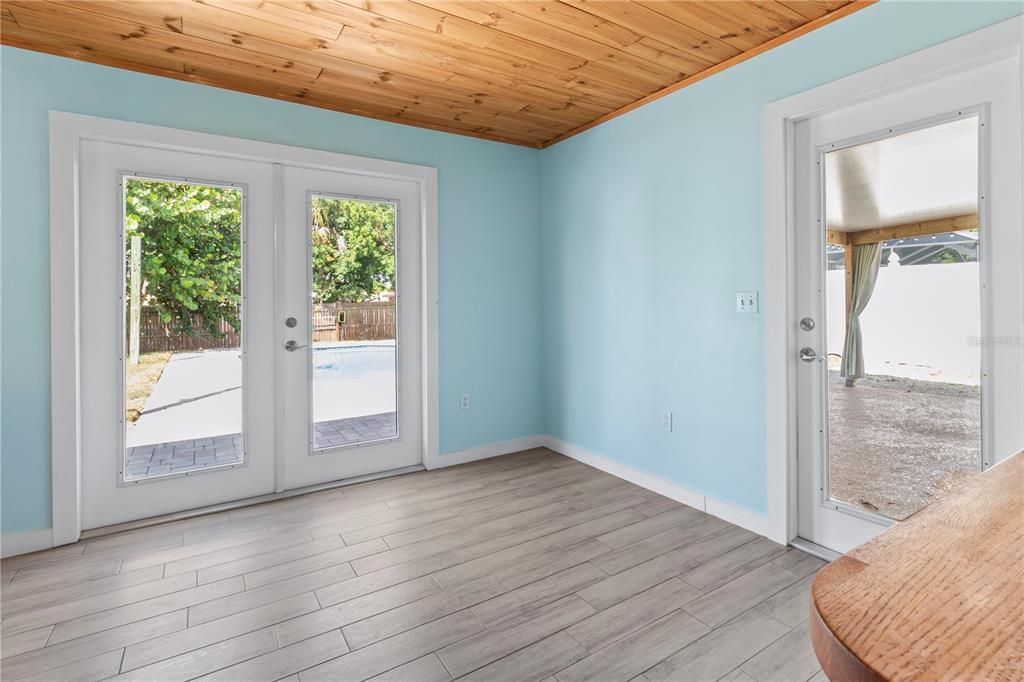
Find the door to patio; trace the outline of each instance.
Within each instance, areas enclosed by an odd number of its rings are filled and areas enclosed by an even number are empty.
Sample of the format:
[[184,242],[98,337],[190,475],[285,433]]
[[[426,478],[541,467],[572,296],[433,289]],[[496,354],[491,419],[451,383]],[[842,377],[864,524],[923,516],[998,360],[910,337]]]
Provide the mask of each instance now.
[[420,212],[418,187],[414,182],[287,166],[283,170],[283,205],[285,229],[280,242],[282,313],[278,322],[283,341],[282,386],[283,408],[282,457],[284,487],[289,489],[413,466],[421,464],[422,400],[420,327]]
[[1020,187],[1020,159],[1013,159],[1013,122],[1021,113],[1011,93],[1013,63],[997,63],[796,123],[796,278],[797,400],[799,537],[837,552],[845,552],[911,515],[959,484],[1019,450],[1024,440],[1019,331],[1022,327],[1020,225],[1005,187]]
[[264,274],[274,272],[273,169],[269,164],[108,142],[83,141],[80,158],[81,454],[82,528],[87,529],[269,493],[274,490],[274,392],[272,368],[275,360],[273,278]]
[[417,465],[422,461],[422,410],[419,185],[411,182],[194,153],[98,141],[82,141],[80,170],[81,314],[82,529],[94,528]]

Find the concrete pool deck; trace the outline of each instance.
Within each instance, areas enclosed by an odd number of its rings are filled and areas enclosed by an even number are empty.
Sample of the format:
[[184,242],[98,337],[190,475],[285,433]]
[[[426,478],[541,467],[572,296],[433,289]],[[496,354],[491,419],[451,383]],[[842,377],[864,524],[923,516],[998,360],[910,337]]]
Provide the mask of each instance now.
[[147,400],[139,419],[127,429],[127,446],[132,447],[173,442],[188,439],[198,439],[241,433],[241,351],[236,349],[196,352],[180,352],[172,355]]
[[[128,449],[126,478],[136,478],[175,473],[241,462],[242,457],[241,352],[237,349],[176,353],[172,355],[148,399],[139,419],[128,428],[126,442]],[[395,376],[393,371],[367,371],[355,377],[320,378],[314,384],[315,447],[335,447],[395,436],[397,432],[395,413]],[[382,345],[360,342],[347,345]],[[331,348],[345,348],[333,342]]]

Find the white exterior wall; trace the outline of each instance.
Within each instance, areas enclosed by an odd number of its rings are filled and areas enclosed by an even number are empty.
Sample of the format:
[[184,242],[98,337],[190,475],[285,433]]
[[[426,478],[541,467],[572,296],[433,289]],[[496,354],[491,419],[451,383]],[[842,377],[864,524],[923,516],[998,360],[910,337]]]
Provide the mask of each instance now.
[[[980,350],[976,340],[980,333],[980,292],[979,263],[881,267],[873,295],[861,318],[866,370],[869,374],[893,375],[960,383],[978,383],[980,372]],[[841,354],[845,329],[844,308],[844,270],[827,272],[828,310],[828,353]]]

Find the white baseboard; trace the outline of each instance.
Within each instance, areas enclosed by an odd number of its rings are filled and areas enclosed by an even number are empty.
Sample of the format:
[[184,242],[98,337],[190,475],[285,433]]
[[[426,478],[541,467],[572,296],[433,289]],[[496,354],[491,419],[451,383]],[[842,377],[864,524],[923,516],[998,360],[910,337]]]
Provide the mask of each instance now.
[[705,511],[709,514],[767,538],[779,544],[786,545],[790,542],[787,538],[773,536],[770,521],[767,516],[746,509],[711,497],[706,497]]
[[450,452],[439,455],[434,462],[427,465],[427,469],[434,469],[457,465],[498,456],[509,454],[540,447],[544,444],[542,436],[534,435],[489,444],[459,451]]
[[705,496],[701,494],[632,467],[607,458],[555,437],[544,436],[544,445],[550,449],[617,477],[696,509],[705,511]]
[[0,557],[4,558],[52,548],[53,544],[53,532],[51,528],[42,529],[15,533],[5,534],[0,537]]
[[669,498],[697,509],[785,545],[789,540],[772,537],[768,517],[719,500],[671,482],[652,474],[597,454],[553,436],[547,435],[540,438],[542,445],[554,451]]

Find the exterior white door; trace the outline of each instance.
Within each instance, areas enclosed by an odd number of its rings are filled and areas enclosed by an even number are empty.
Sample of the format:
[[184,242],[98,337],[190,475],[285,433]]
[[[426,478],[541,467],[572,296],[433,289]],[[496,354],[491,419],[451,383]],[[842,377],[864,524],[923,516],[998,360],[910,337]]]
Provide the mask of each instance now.
[[[1024,448],[1024,389],[1022,335],[1024,328],[1024,296],[1022,292],[1021,152],[1020,66],[1015,59],[982,67],[796,123],[796,303],[793,323],[804,362],[797,362],[797,433],[799,536],[841,553],[875,536],[901,517],[870,501],[856,489],[859,474],[866,480],[880,471],[855,474],[853,488],[841,489],[836,461],[836,433],[842,426],[846,457],[856,465],[870,445],[858,443],[858,426],[837,421],[837,391],[861,391],[842,395],[863,408],[861,425],[879,414],[866,400],[870,387],[838,388],[836,375],[829,379],[829,354],[842,352],[842,344],[829,346],[829,289],[842,281],[829,277],[825,245],[838,237],[825,237],[837,208],[828,204],[834,189],[825,185],[829,154],[959,121],[973,123],[977,129],[978,199],[976,305],[977,337],[959,335],[965,351],[977,353],[978,373],[974,388],[980,395],[978,449],[975,474]],[[942,418],[936,415],[931,438],[938,444],[951,440],[940,432]],[[841,289],[834,299],[846,304],[838,316],[845,322],[848,306]],[[896,458],[901,430],[892,432],[892,454]],[[933,340],[924,339],[916,350],[924,349]],[[889,409],[900,410],[902,403],[892,402]],[[893,471],[900,471],[901,462],[892,462]],[[908,300],[907,312],[917,304]],[[873,341],[865,336],[865,347]]]
[[281,310],[276,327],[281,364],[282,430],[280,444],[283,487],[290,489],[417,466],[423,461],[421,273],[422,264],[420,191],[416,182],[289,166],[280,168],[283,175],[282,232],[279,241]]
[[273,169],[272,165],[208,155],[96,141],[82,141],[80,169],[81,512],[83,530],[265,494],[274,489],[274,372],[274,298]]

